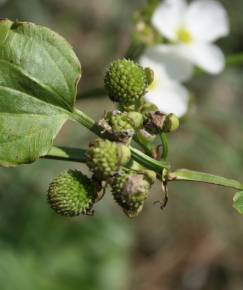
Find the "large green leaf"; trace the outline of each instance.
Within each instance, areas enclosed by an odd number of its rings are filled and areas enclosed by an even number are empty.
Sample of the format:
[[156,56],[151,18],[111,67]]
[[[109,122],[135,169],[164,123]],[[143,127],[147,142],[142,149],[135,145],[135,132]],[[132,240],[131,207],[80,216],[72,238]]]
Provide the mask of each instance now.
[[76,96],[76,88],[81,72],[80,64],[70,45],[60,36],[47,28],[36,25],[32,23],[22,22],[14,22],[7,20],[1,20],[0,23],[0,165],[5,166],[13,166],[19,164],[32,162],[47,153],[51,147],[53,140],[73,110]]

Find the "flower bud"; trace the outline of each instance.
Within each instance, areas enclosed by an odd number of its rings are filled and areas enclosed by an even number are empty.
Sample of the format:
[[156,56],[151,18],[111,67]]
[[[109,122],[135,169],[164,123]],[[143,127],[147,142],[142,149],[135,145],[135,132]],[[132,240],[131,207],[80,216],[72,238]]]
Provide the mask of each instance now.
[[142,67],[130,60],[123,59],[119,60],[113,62],[108,68],[106,72],[104,80],[105,84],[105,87],[107,91],[108,95],[112,101],[117,102],[122,106],[124,105],[126,106],[135,105],[139,104],[140,100],[144,95],[148,84],[147,78],[147,74]]
[[92,208],[100,188],[97,184],[93,182],[86,176],[81,172],[77,170],[69,170],[64,172],[54,179],[50,185],[48,191],[48,201],[52,209],[60,215],[72,217],[73,216],[77,216],[81,214],[88,215],[92,214]]
[[111,182],[112,192],[114,198],[116,202],[120,205],[127,216],[131,218],[136,217],[141,211],[143,207],[144,203],[148,196],[151,185],[143,174],[138,173],[134,173],[134,171],[128,172],[120,170],[117,175],[113,177]]
[[159,134],[163,132],[168,133],[176,130],[179,126],[179,119],[173,114],[166,115],[159,111],[154,111],[156,112],[151,112],[147,114],[147,118],[144,124],[145,129],[151,134],[155,134],[153,135]]
[[98,180],[105,180],[114,175],[118,171],[120,166],[125,165],[129,161],[131,157],[131,153],[129,147],[121,143],[112,142],[108,140],[97,139],[92,143],[91,143],[89,148],[87,152],[87,164],[90,169]]

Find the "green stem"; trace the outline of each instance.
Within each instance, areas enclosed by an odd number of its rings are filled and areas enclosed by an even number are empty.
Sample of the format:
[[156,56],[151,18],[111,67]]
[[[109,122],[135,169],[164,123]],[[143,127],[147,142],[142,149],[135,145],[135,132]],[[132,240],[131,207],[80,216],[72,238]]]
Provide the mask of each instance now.
[[71,148],[61,147],[57,147],[53,146],[48,153],[48,154],[41,158],[59,160],[66,161],[70,161],[79,162],[83,163],[86,162],[85,152],[87,152],[83,149]]
[[162,159],[165,160],[166,160],[168,155],[169,149],[167,135],[165,133],[161,133],[160,136],[162,147]]
[[[48,154],[41,158],[67,161],[71,161],[85,163],[86,161],[86,150],[82,149],[73,148],[59,147],[53,146],[49,152],[48,153]],[[133,159],[138,162],[145,167],[154,171],[158,173],[160,175],[163,169],[164,168],[168,168],[168,164],[164,162],[160,162],[155,160],[144,154],[140,151],[136,149],[131,147],[132,155],[133,155]]]
[[[222,186],[239,190],[243,190],[243,184],[238,181],[232,179],[228,179],[223,177],[201,172],[183,169],[168,173],[168,181],[187,181],[200,182]],[[59,160],[66,161],[72,161],[86,163],[85,150],[81,149],[61,147],[57,147],[53,146],[46,156],[42,158],[49,159]],[[132,148],[134,160],[138,162],[147,168],[152,170],[161,175],[162,169],[167,167],[165,163],[157,161],[145,155],[138,150],[134,148]]]
[[133,159],[148,169],[155,171],[156,173],[160,175],[162,174],[162,170],[165,168],[169,169],[169,167],[170,167],[166,161],[158,161],[146,155],[139,150],[130,146],[130,151],[131,149]]
[[152,156],[153,150],[153,145],[150,143],[146,143],[139,139],[138,135],[135,135],[133,139],[137,144],[141,146],[141,147],[148,156]]
[[101,131],[98,127],[98,126],[94,120],[90,117],[81,111],[77,109],[74,109],[74,111],[71,115],[72,118],[79,123],[88,129],[95,134],[100,136],[101,135]]
[[146,46],[144,43],[135,41],[132,41],[132,42],[129,47],[124,57],[128,59],[130,59],[136,61],[143,52],[145,50]]
[[168,181],[190,181],[208,183],[235,189],[238,190],[243,190],[243,183],[240,182],[232,179],[228,179],[223,177],[210,174],[201,172],[183,169],[173,172],[169,173],[168,176]]
[[243,53],[236,53],[238,54],[233,54],[226,57],[226,66],[237,65],[243,65]]

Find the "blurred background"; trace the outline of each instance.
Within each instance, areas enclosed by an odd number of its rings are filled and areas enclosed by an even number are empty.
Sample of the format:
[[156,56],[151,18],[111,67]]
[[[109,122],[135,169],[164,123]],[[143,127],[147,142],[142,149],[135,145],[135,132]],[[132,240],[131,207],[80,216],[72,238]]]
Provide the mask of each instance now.
[[[169,203],[164,211],[152,202],[161,198],[160,185],[156,185],[141,215],[136,220],[129,220],[113,201],[109,193],[98,205],[94,217],[83,217],[72,219],[59,217],[50,209],[46,201],[46,193],[50,180],[64,169],[71,168],[87,169],[77,164],[46,160],[41,160],[33,164],[12,169],[0,168],[0,290],[127,290],[131,289],[148,290],[243,290],[243,218],[231,206],[234,192],[213,186],[189,183],[171,184]],[[194,97],[194,102],[187,118],[183,120],[180,130],[170,137],[170,158],[174,168],[185,168],[208,171],[212,173],[243,180],[243,92],[243,67],[229,67],[219,76],[198,75],[189,85]],[[142,8],[146,1],[139,0],[0,0],[0,17],[29,21],[48,26],[68,39],[74,48],[83,66],[83,77],[79,86],[79,94],[90,88],[101,86],[105,67],[110,61],[123,56],[129,45],[130,34],[133,28],[132,16],[135,10]],[[231,33],[229,37],[219,42],[226,55],[243,51],[243,0],[224,0],[223,3],[229,12],[231,24]],[[75,124],[67,123],[57,138],[56,144],[85,147],[93,136],[86,130]],[[96,118],[101,117],[104,111],[114,107],[108,98],[87,96],[79,99],[77,105],[90,115]]]

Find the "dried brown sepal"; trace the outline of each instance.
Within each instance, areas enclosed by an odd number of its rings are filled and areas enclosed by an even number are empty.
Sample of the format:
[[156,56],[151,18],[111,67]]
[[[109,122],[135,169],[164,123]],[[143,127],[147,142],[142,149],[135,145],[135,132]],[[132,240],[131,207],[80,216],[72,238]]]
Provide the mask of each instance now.
[[148,113],[146,120],[144,123],[145,130],[146,129],[150,134],[154,134],[154,135],[158,134],[163,131],[164,123],[165,125],[166,116],[165,114],[159,111],[154,111],[156,112],[152,112]]

